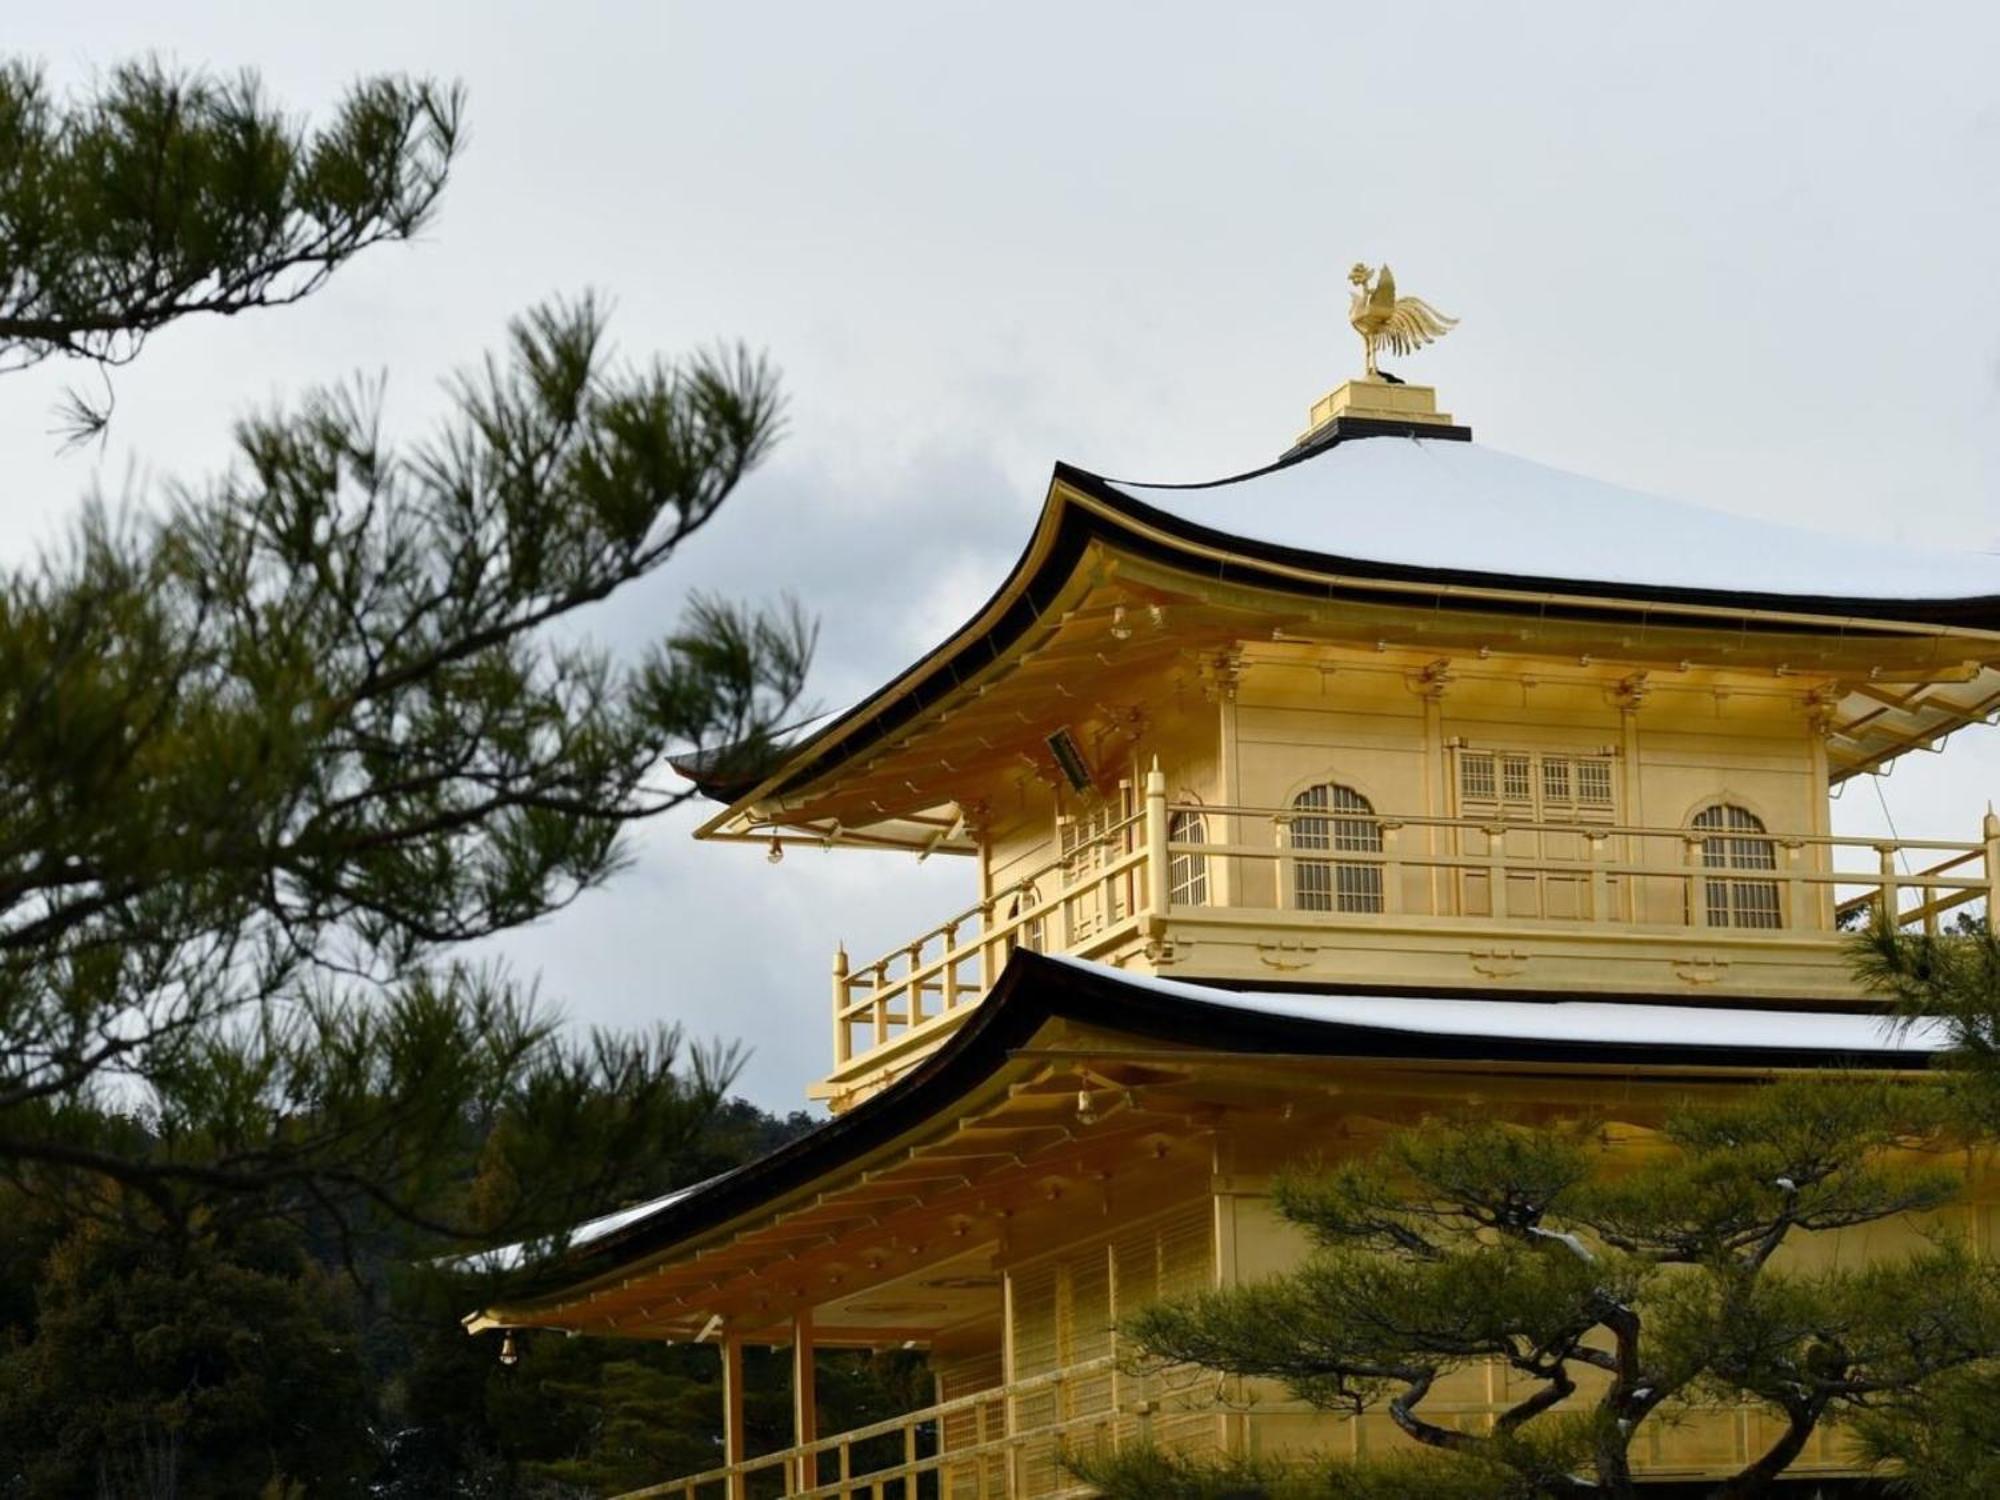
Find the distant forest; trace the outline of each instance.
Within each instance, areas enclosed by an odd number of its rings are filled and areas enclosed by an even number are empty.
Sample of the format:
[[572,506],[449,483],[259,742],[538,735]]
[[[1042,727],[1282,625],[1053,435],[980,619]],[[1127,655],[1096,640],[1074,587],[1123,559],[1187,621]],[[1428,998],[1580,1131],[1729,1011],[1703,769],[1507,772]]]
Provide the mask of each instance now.
[[[274,1221],[193,1244],[174,1244],[96,1206],[0,1187],[0,1495],[366,1495],[385,1500],[556,1500],[614,1492],[713,1466],[721,1450],[720,1363],[717,1348],[531,1334],[519,1337],[519,1363],[502,1366],[495,1337],[469,1338],[458,1325],[477,1297],[463,1281],[399,1264],[389,1235],[348,1265],[335,1238]],[[836,1431],[923,1405],[930,1398],[921,1356],[821,1354],[820,1405]],[[736,1097],[721,1105],[671,1174],[689,1183],[766,1153],[812,1127],[803,1111],[778,1118]],[[748,1351],[746,1365],[751,1451],[784,1447],[792,1440],[786,1352]]]

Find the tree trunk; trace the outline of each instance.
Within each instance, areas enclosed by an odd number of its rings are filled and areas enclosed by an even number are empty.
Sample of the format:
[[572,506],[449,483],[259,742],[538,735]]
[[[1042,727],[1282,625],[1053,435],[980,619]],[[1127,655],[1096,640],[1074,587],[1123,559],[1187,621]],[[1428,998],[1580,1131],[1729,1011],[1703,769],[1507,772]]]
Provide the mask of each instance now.
[[1795,1461],[1816,1428],[1821,1408],[1816,1402],[1788,1412],[1789,1421],[1785,1433],[1762,1456],[1718,1487],[1713,1493],[1713,1500],[1750,1500],[1767,1495],[1773,1482]]
[[1599,1445],[1594,1455],[1598,1478],[1597,1492],[1607,1500],[1637,1500],[1638,1494],[1630,1467],[1629,1433],[1621,1433],[1617,1440],[1607,1439]]

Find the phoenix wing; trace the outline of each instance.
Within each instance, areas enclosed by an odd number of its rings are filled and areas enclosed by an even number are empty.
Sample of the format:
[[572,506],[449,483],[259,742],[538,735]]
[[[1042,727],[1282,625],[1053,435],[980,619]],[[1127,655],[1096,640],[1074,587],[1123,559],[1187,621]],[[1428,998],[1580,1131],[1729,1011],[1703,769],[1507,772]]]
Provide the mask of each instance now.
[[1369,311],[1378,318],[1391,317],[1397,300],[1395,279],[1389,266],[1385,263],[1381,266],[1374,285],[1369,291]]
[[1398,355],[1408,355],[1441,337],[1456,325],[1457,319],[1445,316],[1418,297],[1396,298],[1378,337],[1382,344]]

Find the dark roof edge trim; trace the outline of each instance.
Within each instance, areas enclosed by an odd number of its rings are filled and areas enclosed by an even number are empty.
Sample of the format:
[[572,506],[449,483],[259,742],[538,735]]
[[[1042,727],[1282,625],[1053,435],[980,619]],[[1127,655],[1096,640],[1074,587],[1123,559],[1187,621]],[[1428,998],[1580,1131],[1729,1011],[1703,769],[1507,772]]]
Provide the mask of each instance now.
[[[1058,462],[1053,479],[1088,496],[1107,511],[1183,542],[1235,552],[1253,564],[1228,568],[1225,576],[1261,587],[1321,599],[1340,596],[1341,590],[1255,569],[1257,559],[1285,567],[1418,586],[1504,588],[1522,593],[1521,602],[1481,600],[1479,608],[1492,612],[1531,612],[1542,618],[1649,621],[1651,604],[1674,603],[1725,609],[1779,611],[1908,624],[2000,629],[2000,598],[1928,604],[1869,601],[1525,578],[1364,562],[1262,542],[1198,525],[1135,499],[1089,472]],[[985,630],[949,653],[954,635],[798,747],[801,751],[873,716],[874,722],[756,789],[765,796],[796,791],[903,726],[973,673],[998,657],[1032,628],[1046,599],[1059,589],[1085,547],[1095,539],[1164,561],[1187,563],[1176,547],[1141,536],[1097,512],[1067,506],[1041,566],[1027,571],[1027,551],[972,620],[1018,589],[1019,597]],[[896,687],[915,677],[920,680],[892,704],[876,708]],[[1569,593],[1579,602],[1551,604],[1537,593]],[[1751,630],[1798,628],[1746,620]]]
[[[1802,595],[1567,578],[1545,575],[1509,575],[1471,570],[1379,562],[1265,542],[1201,525],[1143,502],[1117,487],[1119,483],[1060,462],[1056,465],[1057,478],[1146,524],[1201,545],[1224,548],[1285,565],[1385,581],[1560,594],[1595,603],[1630,601],[1870,620],[1888,624],[1960,626],[1978,629],[2000,629],[2000,595],[1934,600],[1862,599],[1836,595]],[[1313,450],[1298,461],[1308,460],[1324,450]]]
[[1929,1068],[1929,1055],[1893,1048],[1837,1053],[1817,1048],[1759,1048],[1750,1062],[1740,1048],[1694,1042],[1669,1044],[1431,1034],[1341,1022],[1333,1009],[1326,1019],[1280,1016],[1136,986],[1112,969],[1063,962],[1017,949],[990,995],[937,1051],[889,1088],[767,1156],[712,1181],[655,1213],[557,1260],[563,1278],[512,1302],[555,1301],[560,1291],[711,1230],[843,1167],[934,1118],[991,1076],[1048,1021],[1057,1017],[1149,1040],[1245,1053],[1314,1054],[1336,1059],[1734,1070],[1751,1079],[1776,1071],[1849,1067],[1917,1072]]

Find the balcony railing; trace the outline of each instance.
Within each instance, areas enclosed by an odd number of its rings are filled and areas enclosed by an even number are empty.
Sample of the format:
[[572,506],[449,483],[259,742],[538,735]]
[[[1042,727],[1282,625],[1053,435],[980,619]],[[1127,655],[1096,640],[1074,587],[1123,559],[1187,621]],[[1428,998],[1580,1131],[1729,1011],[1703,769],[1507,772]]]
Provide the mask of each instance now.
[[1126,818],[1075,844],[1069,852],[872,963],[851,967],[844,949],[836,952],[833,975],[834,1045],[837,1069],[874,1050],[955,1017],[960,1010],[982,998],[1016,946],[1049,953],[1089,953],[1135,931],[1135,915],[1152,904],[1141,883],[1156,863],[1144,834],[1145,814]]
[[1068,1478],[1057,1459],[1063,1449],[1118,1442],[1121,1437],[1149,1438],[1159,1399],[1147,1378],[1121,1372],[1113,1358],[1106,1357],[920,1409],[896,1418],[627,1493],[618,1500],[762,1500],[769,1495],[811,1500],[917,1500],[920,1493],[944,1497],[1059,1497],[1092,1493]]
[[1894,840],[1776,831],[1738,823],[1667,828],[1602,822],[1395,814],[1341,805],[1275,808],[1170,804],[1158,771],[1149,775],[1141,809],[880,959],[854,967],[838,952],[833,972],[834,1079],[852,1078],[916,1052],[954,1026],[996,979],[1013,947],[1093,957],[1134,941],[1232,914],[1266,913],[1288,928],[1390,926],[1688,934],[1835,938],[1840,929],[1886,911],[1903,927],[1936,931],[1951,913],[1982,901],[1992,908],[2000,869],[2000,822],[1989,816],[1980,841]]
[[[1192,1366],[1160,1366],[1114,1354],[957,1397],[901,1416],[627,1492],[615,1500],[1020,1500],[1078,1500],[1097,1492],[1078,1482],[1065,1461],[1072,1455],[1114,1452],[1126,1447],[1153,1446],[1188,1454],[1258,1452],[1260,1424],[1287,1446],[1353,1451],[1358,1457],[1395,1438],[1342,1430],[1353,1417]],[[1685,1409],[1685,1421],[1744,1436],[1740,1464],[1778,1435],[1770,1412],[1749,1405]],[[1425,1416],[1469,1431],[1485,1431],[1509,1407],[1503,1385],[1485,1395],[1434,1396],[1423,1403]],[[1657,1448],[1633,1455],[1638,1471],[1688,1477],[1705,1465]],[[1800,1474],[1856,1473],[1850,1458],[1824,1452],[1799,1460]]]

